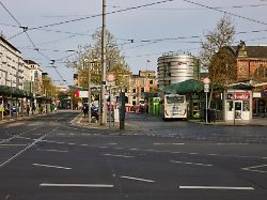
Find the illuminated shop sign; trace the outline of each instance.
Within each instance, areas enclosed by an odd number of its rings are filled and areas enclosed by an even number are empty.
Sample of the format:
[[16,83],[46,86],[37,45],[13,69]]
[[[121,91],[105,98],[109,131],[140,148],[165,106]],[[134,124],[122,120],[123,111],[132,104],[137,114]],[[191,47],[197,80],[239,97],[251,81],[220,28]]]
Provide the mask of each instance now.
[[231,93],[227,93],[227,99],[230,100],[248,100],[250,97],[250,93],[248,92],[235,92]]

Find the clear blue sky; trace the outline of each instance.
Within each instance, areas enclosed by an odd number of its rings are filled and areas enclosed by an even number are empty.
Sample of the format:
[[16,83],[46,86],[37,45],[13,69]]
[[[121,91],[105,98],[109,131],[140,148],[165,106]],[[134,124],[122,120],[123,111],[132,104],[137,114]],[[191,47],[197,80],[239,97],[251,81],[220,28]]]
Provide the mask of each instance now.
[[[119,44],[127,43],[127,40],[134,39],[134,43],[122,45],[121,50],[133,72],[137,73],[139,69],[152,69],[156,70],[156,63],[157,59],[163,52],[174,51],[184,52],[189,51],[194,55],[198,55],[200,46],[198,38],[168,41],[168,40],[151,44],[140,41],[162,38],[170,38],[183,36],[188,37],[197,35],[201,36],[209,30],[214,28],[218,19],[222,17],[223,13],[218,12],[187,3],[181,0],[174,0],[174,1],[154,6],[126,12],[109,15],[107,17],[107,26],[117,39]],[[38,54],[32,47],[30,42],[24,34],[18,36],[9,41],[22,51],[25,58],[35,60],[56,80],[61,79],[49,65],[48,57],[56,60],[71,54],[65,51],[69,49],[73,49],[77,50],[78,45],[89,45],[91,42],[91,35],[95,30],[101,26],[101,18],[97,17],[81,21],[50,27],[38,30],[32,30],[28,32],[33,41],[40,50],[45,56]],[[33,27],[97,14],[101,13],[101,0],[2,0],[2,1],[23,26]],[[235,41],[244,40],[250,45],[262,45],[267,44],[266,32],[251,33],[250,31],[259,30],[267,30],[267,0],[191,0],[195,2],[214,7],[219,7],[223,10],[242,16],[252,18],[264,22],[261,24],[237,17],[232,17],[234,23],[237,31],[245,31],[249,33],[236,35]],[[16,22],[0,7],[0,31],[8,38],[21,31],[18,27],[9,27],[10,24],[17,25]],[[158,1],[161,0],[107,0],[107,10],[111,11]],[[73,69],[66,68],[64,63],[58,62],[56,66],[68,84],[72,84]]]

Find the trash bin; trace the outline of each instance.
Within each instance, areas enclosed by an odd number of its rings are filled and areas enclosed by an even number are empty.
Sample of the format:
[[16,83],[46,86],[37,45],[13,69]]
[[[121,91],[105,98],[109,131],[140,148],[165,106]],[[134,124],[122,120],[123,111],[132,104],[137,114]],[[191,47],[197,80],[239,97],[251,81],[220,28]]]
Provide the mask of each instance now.
[[208,122],[210,123],[211,122],[215,122],[216,120],[216,110],[214,109],[208,109]]

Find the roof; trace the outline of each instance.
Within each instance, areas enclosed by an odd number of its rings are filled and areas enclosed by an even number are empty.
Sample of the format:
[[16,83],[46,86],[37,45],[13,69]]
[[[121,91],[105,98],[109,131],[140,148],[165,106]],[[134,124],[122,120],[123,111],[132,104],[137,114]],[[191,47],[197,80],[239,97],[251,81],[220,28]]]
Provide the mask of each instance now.
[[[267,59],[267,46],[245,46],[245,48],[247,52],[248,58],[263,58]],[[237,53],[238,47],[238,46],[233,46],[234,49]]]
[[34,65],[37,64],[35,61],[31,60],[24,60],[25,63]]
[[14,46],[2,36],[0,34],[0,40],[1,40],[9,46],[9,47],[18,52],[21,53],[18,49]]

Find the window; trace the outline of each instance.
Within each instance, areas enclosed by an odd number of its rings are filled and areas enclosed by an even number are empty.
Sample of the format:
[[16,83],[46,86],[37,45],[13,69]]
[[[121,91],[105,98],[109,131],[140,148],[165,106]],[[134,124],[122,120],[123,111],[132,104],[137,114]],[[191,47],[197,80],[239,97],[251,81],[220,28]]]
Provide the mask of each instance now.
[[250,106],[249,101],[243,101],[243,111],[250,111]]
[[135,93],[136,93],[136,89],[133,89],[132,92]]
[[229,101],[227,102],[228,106],[228,111],[233,111],[233,101]]
[[152,85],[154,83],[153,80],[150,80],[150,84]]
[[144,87],[142,87],[141,90],[141,92],[144,92]]

